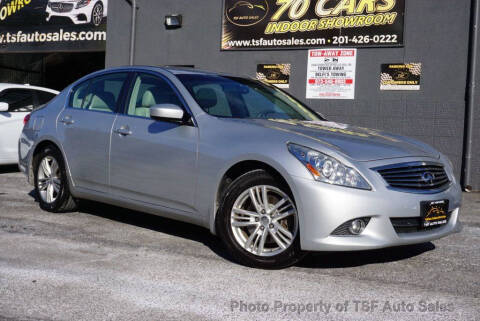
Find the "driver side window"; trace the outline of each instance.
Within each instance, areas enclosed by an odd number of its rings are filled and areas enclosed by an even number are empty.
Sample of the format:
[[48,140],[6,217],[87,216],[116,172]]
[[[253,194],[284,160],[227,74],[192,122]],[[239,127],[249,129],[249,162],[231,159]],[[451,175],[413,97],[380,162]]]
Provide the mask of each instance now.
[[179,98],[171,86],[164,80],[153,75],[140,73],[135,77],[128,104],[127,115],[150,118],[150,112],[149,110],[151,106],[161,104],[174,104],[178,106],[182,106]]

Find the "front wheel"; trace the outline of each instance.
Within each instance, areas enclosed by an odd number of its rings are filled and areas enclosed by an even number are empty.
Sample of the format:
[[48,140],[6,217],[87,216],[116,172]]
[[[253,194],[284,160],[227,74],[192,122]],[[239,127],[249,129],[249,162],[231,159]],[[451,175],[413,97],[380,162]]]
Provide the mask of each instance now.
[[66,171],[62,155],[59,150],[50,146],[42,150],[42,151],[35,155],[33,164],[34,174],[34,184],[40,206],[42,209],[51,212],[59,212],[74,211],[77,207],[77,202],[70,193]]
[[239,177],[229,186],[219,210],[217,220],[217,227],[220,236],[236,260],[248,266],[264,268],[281,268],[289,266],[295,263],[304,255],[300,249],[298,215],[293,198],[288,187],[276,180],[264,170],[255,170]]
[[99,2],[94,5],[91,16],[91,22],[94,26],[98,26],[102,23],[103,17],[103,7],[102,3]]

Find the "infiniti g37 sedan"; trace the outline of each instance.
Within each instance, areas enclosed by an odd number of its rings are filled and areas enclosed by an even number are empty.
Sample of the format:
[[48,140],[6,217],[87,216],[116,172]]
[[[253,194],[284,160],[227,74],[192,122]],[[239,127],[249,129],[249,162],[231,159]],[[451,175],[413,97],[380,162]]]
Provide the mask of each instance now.
[[73,211],[80,199],[90,199],[204,226],[220,237],[235,259],[246,265],[267,268],[285,267],[296,262],[308,251],[346,251],[372,249],[425,242],[445,236],[457,230],[462,191],[453,174],[451,161],[427,144],[405,137],[329,121],[284,91],[255,80],[226,75],[183,69],[148,67],[126,67],[105,70],[88,75],[65,89],[45,107],[32,112],[19,141],[20,167],[34,186],[42,209],[53,212]]

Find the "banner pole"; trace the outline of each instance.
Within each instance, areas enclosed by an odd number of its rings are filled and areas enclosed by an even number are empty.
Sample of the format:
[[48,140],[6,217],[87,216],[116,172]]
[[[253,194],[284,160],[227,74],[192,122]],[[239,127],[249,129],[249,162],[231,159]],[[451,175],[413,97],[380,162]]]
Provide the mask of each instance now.
[[137,10],[136,0],[132,0],[131,5],[132,3],[131,22],[131,26],[130,47],[130,51],[129,64],[132,66],[134,63],[135,45],[136,25],[136,8]]

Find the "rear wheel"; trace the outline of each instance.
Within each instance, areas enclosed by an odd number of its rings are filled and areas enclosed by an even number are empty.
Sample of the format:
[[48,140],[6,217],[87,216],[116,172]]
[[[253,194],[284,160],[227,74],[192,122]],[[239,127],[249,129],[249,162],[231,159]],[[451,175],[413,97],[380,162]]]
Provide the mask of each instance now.
[[289,266],[297,262],[304,255],[300,248],[299,239],[298,215],[295,204],[288,188],[276,180],[264,170],[256,170],[240,176],[229,187],[218,213],[217,224],[219,234],[228,248],[239,262],[249,266],[265,268],[281,268]]
[[61,212],[74,211],[77,207],[77,203],[70,193],[68,183],[67,176],[62,156],[60,152],[56,147],[48,146],[35,155],[33,164],[34,174],[34,184],[40,206],[44,210],[52,212]]

